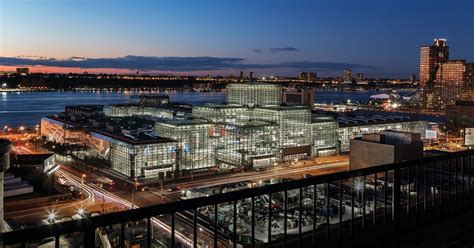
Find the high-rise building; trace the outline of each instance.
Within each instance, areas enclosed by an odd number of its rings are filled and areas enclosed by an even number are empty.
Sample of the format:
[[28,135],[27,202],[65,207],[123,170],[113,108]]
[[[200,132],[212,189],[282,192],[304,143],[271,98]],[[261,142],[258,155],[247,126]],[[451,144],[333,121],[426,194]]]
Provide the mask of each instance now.
[[426,82],[428,81],[436,66],[441,63],[448,61],[449,57],[449,47],[446,43],[446,39],[435,39],[433,45],[429,46],[422,46],[420,49],[420,87],[424,87]]
[[414,75],[413,73],[410,77],[410,81],[411,83],[415,83],[417,78],[416,77],[415,73]]
[[461,96],[463,100],[474,101],[474,63],[470,62],[472,63],[465,63],[465,70],[464,74],[465,80],[463,90]]
[[345,69],[344,72],[344,77],[343,75],[344,81],[352,81],[353,77],[352,79],[352,70],[350,69]]
[[465,76],[465,60],[452,60],[440,64],[439,68],[436,74],[436,84],[439,86],[435,88],[439,95],[439,101],[437,102],[439,105],[437,109],[444,109],[446,105],[451,105],[455,103],[455,101],[461,99],[461,95],[464,88]]
[[428,46],[421,46],[420,51],[420,104],[423,109],[432,110],[444,110],[447,105],[454,104],[456,100],[472,100],[474,95],[472,80],[472,65],[463,60],[449,60],[449,48],[446,44],[446,39],[435,39],[434,45]]
[[357,82],[363,82],[365,79],[365,75],[362,73],[357,73]]
[[301,72],[299,76],[299,79],[303,81],[312,82],[316,80],[317,78],[317,73],[315,72]]

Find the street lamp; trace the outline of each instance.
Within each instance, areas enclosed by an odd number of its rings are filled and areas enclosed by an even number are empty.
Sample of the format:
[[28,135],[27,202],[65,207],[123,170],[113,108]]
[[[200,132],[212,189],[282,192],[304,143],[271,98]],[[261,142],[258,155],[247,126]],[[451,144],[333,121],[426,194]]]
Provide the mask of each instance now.
[[83,217],[85,213],[85,209],[81,207],[77,209],[77,214],[81,216],[82,217]]
[[81,189],[81,196],[83,191],[84,178],[87,176],[84,174],[82,174],[81,179],[81,186],[80,191]]
[[136,178],[135,177],[134,187],[132,189],[132,202],[131,207],[133,210],[134,206],[134,199],[135,191],[137,190],[139,183],[138,183]]
[[50,210],[52,211],[48,212],[48,216],[47,218],[48,220],[52,225],[55,221],[57,216],[55,211],[54,210]]

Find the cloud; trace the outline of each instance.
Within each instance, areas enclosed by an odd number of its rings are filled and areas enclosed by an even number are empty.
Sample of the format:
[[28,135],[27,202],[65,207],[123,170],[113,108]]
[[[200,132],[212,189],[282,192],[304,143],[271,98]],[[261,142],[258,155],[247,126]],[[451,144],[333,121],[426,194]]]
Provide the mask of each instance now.
[[274,53],[287,52],[299,52],[300,50],[294,47],[280,47],[278,48],[270,48],[268,49],[270,53]]
[[182,72],[205,71],[239,69],[287,69],[304,70],[327,71],[339,71],[346,68],[359,69],[379,69],[372,66],[348,63],[328,62],[299,61],[289,62],[265,63],[246,63],[245,58],[223,57],[154,57],[129,55],[124,57],[104,58],[94,58],[72,57],[67,59],[45,58],[6,57],[0,57],[0,65],[7,66],[41,66],[81,68],[87,69],[92,68],[103,68],[158,71],[169,71]]
[[263,53],[263,50],[261,49],[255,48],[257,49],[252,49],[252,52],[257,53]]

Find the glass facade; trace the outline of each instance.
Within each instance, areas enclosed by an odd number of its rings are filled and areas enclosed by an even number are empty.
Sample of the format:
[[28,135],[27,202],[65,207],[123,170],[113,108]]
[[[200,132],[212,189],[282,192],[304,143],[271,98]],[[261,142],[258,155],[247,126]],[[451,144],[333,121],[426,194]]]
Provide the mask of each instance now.
[[112,169],[132,178],[154,178],[159,176],[163,178],[167,174],[171,173],[175,170],[176,158],[174,151],[176,145],[173,143],[153,143],[140,145],[136,145],[118,140],[112,139],[111,144],[111,163]]
[[254,113],[254,118],[260,120],[276,124],[279,128],[279,145],[281,148],[298,146],[311,145],[311,136],[307,134],[311,133],[311,112],[309,108],[297,106],[293,107],[279,106],[267,107],[255,108]]
[[149,178],[161,176],[171,173],[175,170],[176,160],[176,142],[169,140],[158,138],[156,140],[144,141],[136,141],[128,137],[101,131],[93,131],[73,125],[63,120],[44,117],[41,122],[41,134],[50,140],[58,143],[79,144],[85,147],[85,156],[94,157],[99,157],[109,161],[112,169],[128,177]]
[[282,105],[282,86],[278,85],[271,84],[257,83],[239,83],[237,84],[229,84],[226,88],[226,100],[227,104],[234,104],[247,106],[266,105]]
[[136,115],[140,115],[151,116],[161,118],[172,119],[175,115],[174,111],[165,108],[147,107],[136,105],[112,105],[104,109],[105,114],[110,117],[126,117]]
[[169,138],[177,141],[176,150],[175,150],[177,159],[176,164],[176,170],[193,170],[215,166],[214,155],[214,148],[212,143],[210,140],[210,134],[212,130],[211,124],[198,120],[163,120],[155,122],[155,131],[159,136]]
[[317,156],[319,151],[332,148],[334,152],[337,144],[337,124],[332,117],[322,117],[312,122],[311,117],[311,110],[305,106],[263,106],[251,108],[238,105],[207,104],[203,106],[193,108],[193,117],[203,119],[214,124],[211,134],[216,150],[216,162],[220,165],[242,165],[247,166],[270,165],[277,161],[287,161],[312,155]]
[[268,166],[274,163],[278,158],[280,152],[278,144],[278,126],[266,122],[256,121],[246,121],[233,124],[226,124],[216,125],[216,129],[213,130],[212,135],[215,141],[216,155],[217,163],[223,167],[228,166],[252,166],[256,167],[263,166]]
[[203,119],[209,121],[213,123],[234,123],[239,121],[243,121],[247,120],[251,118],[252,111],[250,108],[237,105],[212,104],[211,104],[206,104],[202,106],[197,106],[193,107],[192,112],[192,117]]
[[377,132],[388,129],[424,133],[428,123],[421,121],[410,121],[408,117],[353,117],[353,121],[341,116],[337,121],[331,116],[313,116],[309,106],[289,106],[281,105],[282,87],[277,85],[253,83],[245,84],[228,84],[227,93],[228,104],[216,104],[210,103],[184,110],[170,105],[154,107],[129,104],[125,105],[115,105],[105,108],[104,114],[89,118],[63,113],[60,118],[44,118],[41,127],[43,135],[58,142],[78,142],[87,148],[87,156],[98,157],[110,161],[111,168],[130,178],[168,178],[178,171],[204,170],[213,167],[228,169],[244,167],[264,167],[273,165],[277,162],[288,161],[316,156],[334,155],[337,151],[345,152],[349,151],[350,139],[359,137],[364,133]]
[[338,123],[331,117],[319,117],[315,118],[311,124],[311,130],[312,152],[312,156],[324,156],[325,152],[335,153],[336,151],[338,140]]
[[388,123],[370,124],[348,125],[341,125],[338,130],[339,135],[340,149],[341,152],[349,152],[350,146],[350,140],[355,138],[362,137],[362,134],[367,133],[377,133],[384,130],[391,130],[411,132],[420,133],[424,138],[425,131],[428,127],[428,121],[406,121],[404,122],[396,122]]

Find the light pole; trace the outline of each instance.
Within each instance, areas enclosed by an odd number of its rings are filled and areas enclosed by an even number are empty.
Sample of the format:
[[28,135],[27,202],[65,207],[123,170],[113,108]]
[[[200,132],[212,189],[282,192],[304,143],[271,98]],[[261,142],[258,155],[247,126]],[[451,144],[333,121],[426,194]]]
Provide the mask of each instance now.
[[163,196],[163,183],[161,178],[160,181],[160,186],[161,190],[160,193],[161,191],[161,196]]
[[135,179],[134,186],[132,189],[132,195],[131,208],[134,209],[134,199],[135,191],[136,191],[139,184],[137,181],[136,177]]
[[83,194],[83,190],[84,178],[87,176],[84,174],[82,174],[81,179],[81,185],[80,189],[81,193],[81,197]]

